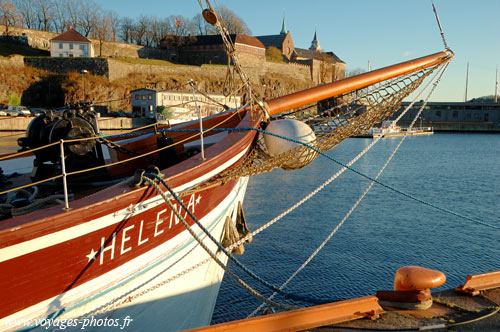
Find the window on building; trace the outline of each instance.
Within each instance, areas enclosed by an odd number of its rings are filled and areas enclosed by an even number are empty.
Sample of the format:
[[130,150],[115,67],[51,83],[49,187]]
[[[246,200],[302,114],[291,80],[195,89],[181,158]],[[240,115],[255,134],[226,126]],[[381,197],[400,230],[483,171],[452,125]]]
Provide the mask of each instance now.
[[454,119],[455,118],[458,118],[458,111],[453,111],[452,115]]
[[140,96],[136,94],[135,97],[136,100],[139,100],[140,98]]
[[441,117],[441,111],[439,110],[437,110],[435,114],[436,114],[437,117]]
[[69,57],[73,57],[74,55],[70,53],[69,56]]
[[80,44],[79,48],[81,49],[79,50],[86,51],[86,45],[84,44]]
[[69,46],[70,49],[73,49],[73,43],[70,43]]
[[59,43],[59,49],[62,49],[63,47],[63,43]]
[[146,99],[146,95],[142,95],[142,100],[145,100]]
[[64,55],[65,54],[61,53],[60,52],[59,57],[63,57]]
[[151,101],[153,96],[154,95],[150,94],[148,95],[148,96]]

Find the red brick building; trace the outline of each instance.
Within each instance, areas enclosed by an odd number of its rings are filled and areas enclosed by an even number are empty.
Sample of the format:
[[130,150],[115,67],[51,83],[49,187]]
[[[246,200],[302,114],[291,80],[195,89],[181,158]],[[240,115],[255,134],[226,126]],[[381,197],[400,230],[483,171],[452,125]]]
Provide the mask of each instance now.
[[[160,43],[160,48],[165,49],[170,51],[172,55],[172,60],[181,63],[194,65],[209,64],[228,64],[228,57],[225,50],[225,46],[220,35],[189,36],[187,37],[168,35]],[[241,34],[231,34],[230,38],[238,53],[240,60],[243,64],[265,61],[265,47],[257,38]]]

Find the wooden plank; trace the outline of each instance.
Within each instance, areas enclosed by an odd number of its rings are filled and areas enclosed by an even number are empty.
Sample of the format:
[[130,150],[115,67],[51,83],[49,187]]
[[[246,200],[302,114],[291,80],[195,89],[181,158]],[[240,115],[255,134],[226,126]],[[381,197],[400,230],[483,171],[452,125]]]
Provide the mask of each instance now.
[[225,323],[188,330],[191,332],[209,332],[232,331],[249,332],[296,331],[348,321],[366,317],[378,317],[379,314],[385,312],[378,303],[377,297],[373,296],[358,298],[326,304],[293,310]]
[[490,272],[480,274],[470,275],[466,276],[466,281],[464,285],[458,286],[455,290],[458,292],[466,293],[470,294],[474,296],[479,294],[481,290],[486,290],[500,287],[500,271],[494,271]]

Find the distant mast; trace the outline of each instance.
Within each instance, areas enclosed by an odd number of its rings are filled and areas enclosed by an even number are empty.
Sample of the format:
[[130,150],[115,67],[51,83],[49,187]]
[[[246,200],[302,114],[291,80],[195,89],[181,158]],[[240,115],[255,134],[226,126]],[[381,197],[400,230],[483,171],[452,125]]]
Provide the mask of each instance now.
[[495,89],[494,102],[497,103],[498,101],[498,92],[497,94],[498,90],[498,65],[496,68],[496,78]]
[[469,67],[469,62],[467,62],[466,78],[465,93],[465,98],[464,102],[467,102],[468,84]]

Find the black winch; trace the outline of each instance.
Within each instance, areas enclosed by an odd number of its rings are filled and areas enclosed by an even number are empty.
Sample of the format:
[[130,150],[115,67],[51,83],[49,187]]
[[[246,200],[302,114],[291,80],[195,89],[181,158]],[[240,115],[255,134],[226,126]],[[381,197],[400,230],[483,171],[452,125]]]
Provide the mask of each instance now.
[[[25,137],[19,138],[18,142],[21,151],[38,148],[55,142],[94,137],[99,133],[96,114],[90,101],[68,105],[67,110],[59,111],[45,111],[30,122]],[[104,160],[101,145],[94,138],[64,144],[65,166],[67,173],[104,165]],[[60,144],[34,151],[35,156],[32,180],[37,181],[57,175],[62,173]],[[72,178],[87,179],[101,178],[107,174],[103,169],[91,172],[82,173]]]

